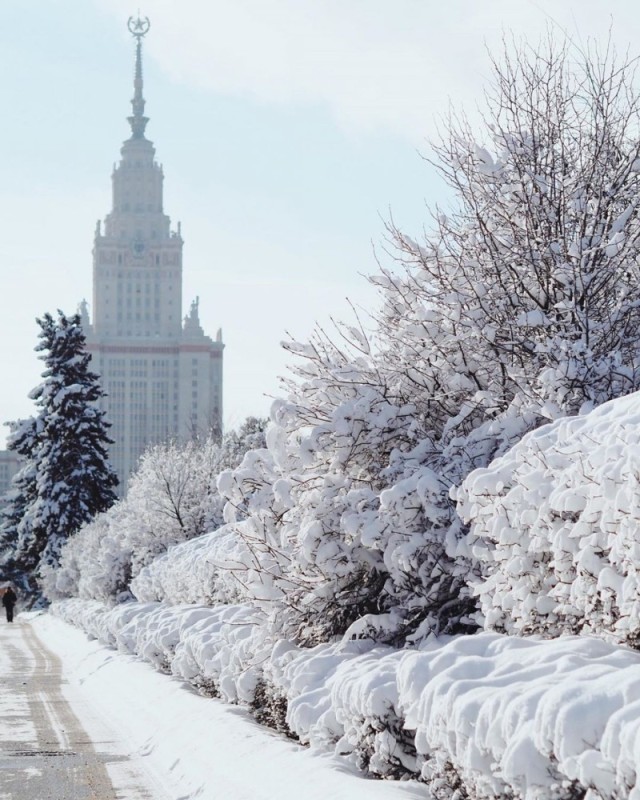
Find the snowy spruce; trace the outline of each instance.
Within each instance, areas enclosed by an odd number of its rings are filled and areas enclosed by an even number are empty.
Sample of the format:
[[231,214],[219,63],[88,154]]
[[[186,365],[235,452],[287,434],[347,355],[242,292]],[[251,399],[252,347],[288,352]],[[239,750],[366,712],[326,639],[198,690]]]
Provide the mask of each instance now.
[[15,479],[3,517],[1,537],[8,547],[3,554],[5,569],[33,593],[39,592],[42,578],[57,565],[63,543],[98,513],[106,510],[115,500],[116,476],[108,462],[107,448],[111,441],[108,435],[109,424],[97,403],[103,395],[97,375],[91,371],[79,314],[69,317],[59,312],[56,320],[48,313],[38,320],[40,341],[36,349],[45,365],[43,380],[30,394],[38,412],[34,417],[13,424],[8,446],[22,458],[22,467]]
[[[204,693],[250,707],[258,719],[303,742],[343,755],[368,774],[391,779],[419,777],[437,800],[616,800],[640,798],[638,732],[639,638],[637,424],[640,408],[640,102],[634,87],[633,66],[548,42],[538,51],[514,48],[494,63],[495,76],[481,133],[460,117],[452,117],[434,159],[451,194],[450,208],[437,210],[420,244],[390,223],[388,252],[395,261],[371,278],[381,293],[379,310],[286,346],[293,361],[265,432],[255,426],[236,437],[232,457],[215,440],[157,446],[144,456],[126,499],[97,515],[70,538],[46,586],[56,613],[104,641],[187,681]],[[31,494],[34,477],[27,471],[19,479],[16,506]]]

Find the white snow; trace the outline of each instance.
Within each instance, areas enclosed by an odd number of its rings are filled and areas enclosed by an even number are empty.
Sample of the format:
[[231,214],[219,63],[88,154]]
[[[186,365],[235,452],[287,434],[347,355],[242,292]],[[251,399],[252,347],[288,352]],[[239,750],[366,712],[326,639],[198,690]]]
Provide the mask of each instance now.
[[[233,800],[411,800],[426,799],[426,789],[415,784],[373,781],[357,775],[344,762],[325,754],[310,751],[258,725],[245,710],[196,695],[186,684],[157,673],[134,657],[116,653],[95,641],[89,642],[81,632],[48,614],[35,617],[31,623],[47,647],[62,658],[65,677],[79,690],[92,710],[97,712],[130,743],[131,750],[141,756],[148,770],[159,779],[172,800],[216,800],[221,797]],[[80,705],[75,710],[83,721],[90,714]]]
[[472,472],[457,493],[459,513],[470,523],[473,552],[485,569],[485,578],[477,587],[487,627],[512,633],[540,633],[555,636],[568,631],[592,632],[619,642],[637,643],[640,628],[640,392],[604,404],[588,414],[562,419],[528,434],[517,445],[486,468]]
[[[460,782],[476,800],[517,797],[526,800],[569,800],[579,789],[592,792],[584,797],[638,800],[637,776],[640,772],[640,653],[592,636],[565,636],[552,640],[488,633],[430,640],[416,649],[397,650],[365,639],[345,640],[305,649],[284,641],[270,645],[253,610],[245,606],[199,607],[133,603],[109,609],[97,603],[65,601],[54,609],[124,651],[137,653],[161,668],[241,706],[257,701],[256,687],[266,688],[265,696],[286,700],[286,724],[312,751],[302,751],[277,736],[251,728],[251,734],[279,744],[264,756],[277,765],[283,752],[296,757],[280,767],[293,782],[320,753],[344,756],[344,769],[359,767],[386,778],[421,776],[429,787],[363,780],[343,795],[322,788],[331,797],[383,796],[422,797],[432,789],[438,799]],[[153,748],[162,764],[173,751],[178,762],[218,750],[221,735],[230,749],[225,758],[248,763],[247,728],[229,728],[229,718],[253,725],[241,708],[227,709],[218,702],[205,699],[212,709],[206,723],[192,723],[173,734],[162,720],[154,720]],[[138,702],[169,718],[173,727],[182,716],[180,697],[194,698],[160,676],[156,695],[131,698],[117,699],[138,714]],[[97,681],[94,686],[104,699],[112,690]],[[109,659],[102,647],[95,667]],[[336,769],[336,762],[320,760],[320,764]],[[128,686],[127,672],[117,683]],[[197,732],[198,742],[191,742],[192,730]],[[317,796],[305,789],[304,799]],[[166,712],[160,704],[169,698]]]

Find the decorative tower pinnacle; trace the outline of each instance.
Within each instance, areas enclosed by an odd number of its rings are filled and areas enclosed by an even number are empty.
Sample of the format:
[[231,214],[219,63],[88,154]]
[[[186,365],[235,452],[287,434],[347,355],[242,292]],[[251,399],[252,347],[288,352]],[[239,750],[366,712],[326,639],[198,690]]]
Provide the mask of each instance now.
[[131,139],[143,139],[146,126],[149,120],[144,115],[145,102],[143,95],[142,52],[142,39],[150,29],[150,21],[146,16],[143,20],[139,15],[137,19],[130,17],[127,24],[129,31],[136,40],[136,56],[134,80],[134,95],[132,99],[132,116],[128,117],[132,132]]
[[171,230],[171,221],[163,206],[163,169],[156,161],[153,143],[145,137],[146,120],[143,90],[142,40],[150,29],[149,20],[139,14],[128,19],[127,26],[135,41],[134,91],[130,121],[131,133],[120,147],[121,158],[112,171],[112,206],[103,223],[96,226],[93,251],[93,319],[90,323],[85,302],[79,310],[94,370],[100,374],[106,394],[98,405],[107,411],[112,424],[109,457],[119,476],[123,492],[130,474],[147,446],[177,439],[189,442],[197,432],[222,429],[223,344],[220,337],[215,342],[204,333],[199,317],[199,303],[196,297],[182,327],[183,242],[178,222],[177,231]]

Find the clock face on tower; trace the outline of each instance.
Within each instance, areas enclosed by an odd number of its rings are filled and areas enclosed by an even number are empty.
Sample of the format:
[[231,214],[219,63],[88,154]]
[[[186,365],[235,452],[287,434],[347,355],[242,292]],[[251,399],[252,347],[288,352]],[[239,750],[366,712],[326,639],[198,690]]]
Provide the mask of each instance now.
[[135,258],[140,258],[144,255],[146,247],[144,241],[137,239],[132,242],[131,247],[131,252]]

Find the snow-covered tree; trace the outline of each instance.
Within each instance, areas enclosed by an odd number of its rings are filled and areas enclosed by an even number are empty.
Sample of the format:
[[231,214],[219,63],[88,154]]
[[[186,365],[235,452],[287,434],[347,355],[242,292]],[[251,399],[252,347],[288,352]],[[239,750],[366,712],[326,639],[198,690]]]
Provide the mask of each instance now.
[[107,452],[109,424],[96,404],[103,395],[97,375],[89,369],[90,357],[85,349],[85,340],[79,315],[68,317],[59,311],[57,320],[47,313],[38,321],[40,342],[36,348],[45,364],[42,382],[30,394],[38,410],[36,417],[18,426],[9,445],[25,458],[25,462],[15,481],[15,501],[9,508],[13,530],[11,557],[16,569],[29,576],[32,583],[42,577],[43,572],[57,564],[61,545],[83,525],[114,502],[117,479],[108,462]]
[[640,105],[633,88],[633,65],[615,65],[612,59],[573,58],[565,47],[549,42],[538,51],[519,49],[497,64],[483,132],[475,135],[469,123],[454,117],[435,158],[454,198],[449,214],[438,211],[422,245],[390,225],[399,271],[384,270],[372,279],[384,297],[371,337],[357,327],[342,327],[334,343],[320,331],[309,343],[288,345],[298,357],[285,401],[275,406],[267,456],[250,459],[223,481],[232,509],[244,501],[253,527],[240,523],[236,532],[252,552],[245,573],[250,596],[263,605],[280,603],[286,631],[309,643],[346,630],[397,640],[437,630],[459,630],[469,623],[474,604],[466,586],[477,569],[449,492],[473,469],[485,465],[547,419],[580,412],[637,388],[640,382]]
[[[19,583],[24,594],[32,595],[36,588],[35,573],[39,558],[39,553],[30,526],[30,520],[27,513],[36,496],[36,476],[33,458],[38,444],[38,419],[31,417],[10,423],[11,431],[8,441],[8,449],[13,451],[21,458],[21,466],[13,478],[0,515],[0,570],[5,579],[10,579]],[[16,553],[20,554],[19,563],[16,563]]]
[[[225,536],[234,530],[239,542],[235,565],[226,567],[250,601],[260,604],[277,626],[279,634],[310,644],[344,632],[354,621],[365,619],[359,631],[369,630],[377,636],[396,635],[399,627],[416,613],[393,583],[399,575],[389,543],[393,531],[380,522],[382,503],[394,481],[391,465],[399,453],[411,453],[417,444],[414,406],[400,397],[378,363],[363,329],[341,327],[344,341],[340,345],[319,329],[308,344],[289,342],[286,347],[299,358],[287,383],[288,398],[274,403],[266,450],[249,452],[239,467],[222,475],[217,485],[230,501],[224,512],[229,525]],[[439,565],[443,549],[441,540],[422,561],[423,570],[431,570],[430,590],[438,594],[451,591],[440,581],[444,573]],[[422,579],[416,562],[407,565],[413,597]],[[411,521],[416,515],[415,507],[407,513]],[[425,539],[420,538],[420,548],[425,552]],[[223,569],[219,580],[227,580]],[[419,610],[424,617],[424,601]]]
[[47,581],[47,591],[52,596],[71,596],[76,594],[97,599],[122,600],[129,596],[129,584],[141,570],[173,546],[214,530],[222,524],[224,500],[217,487],[218,474],[224,469],[237,466],[248,448],[264,445],[265,421],[250,416],[238,430],[226,433],[220,443],[215,433],[205,438],[194,438],[185,442],[171,441],[152,446],[143,454],[137,470],[130,478],[127,497],[81,529],[64,547],[59,568],[52,573]]
[[[634,65],[569,53],[569,48],[550,41],[538,50],[516,49],[494,64],[495,78],[480,139],[466,121],[453,118],[442,144],[436,148],[437,166],[453,193],[453,208],[446,214],[438,209],[432,230],[419,245],[393,226],[389,229],[405,274],[384,273],[375,279],[386,299],[378,318],[380,350],[377,360],[397,394],[416,407],[414,424],[421,452],[417,462],[405,453],[394,459],[397,481],[392,491],[381,497],[380,525],[406,546],[395,551],[408,561],[394,583],[409,587],[412,574],[405,568],[444,540],[446,555],[439,563],[446,574],[464,576],[465,560],[469,570],[477,570],[448,494],[473,469],[487,464],[533,428],[550,419],[587,411],[607,400],[634,391],[640,384],[640,103],[633,86]],[[454,579],[448,608],[455,611],[455,592],[465,588]],[[389,562],[393,550],[385,549],[385,561]],[[422,581],[417,597],[429,587]],[[420,550],[420,528],[425,549]]]
[[636,389],[640,381],[640,101],[633,85],[633,64],[616,64],[613,58],[570,57],[566,49],[550,42],[539,50],[521,49],[494,64],[495,82],[488,99],[484,134],[479,142],[467,121],[452,120],[448,134],[436,151],[438,169],[456,198],[452,213],[436,213],[435,229],[421,246],[392,226],[391,231],[400,261],[408,268],[403,280],[387,275],[379,279],[388,297],[382,320],[391,358],[410,393],[421,393],[435,422],[449,439],[466,435],[489,417],[506,411],[512,402],[546,419],[576,413]]
[[127,530],[127,542],[132,555],[132,570],[133,574],[171,546],[200,535],[219,526],[222,521],[221,504],[216,493],[215,482],[220,469],[219,464],[220,446],[213,436],[203,440],[191,440],[185,443],[173,441],[153,446],[142,455],[138,469],[131,477],[125,504],[132,518]]

